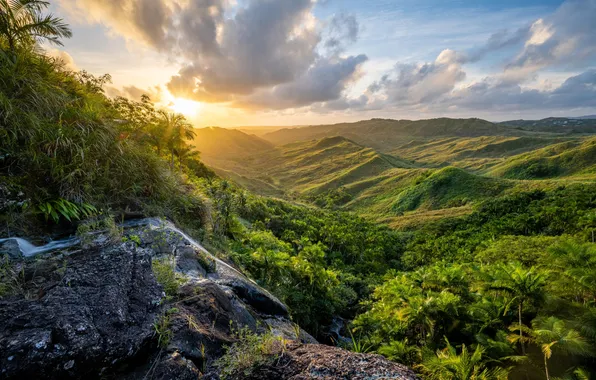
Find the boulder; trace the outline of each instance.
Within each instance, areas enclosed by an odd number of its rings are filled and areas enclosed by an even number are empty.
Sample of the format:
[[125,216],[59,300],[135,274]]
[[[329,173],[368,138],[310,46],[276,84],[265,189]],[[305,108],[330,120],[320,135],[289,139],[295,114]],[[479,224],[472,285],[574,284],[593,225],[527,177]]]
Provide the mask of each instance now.
[[[34,259],[9,261],[14,270],[6,272],[18,275],[8,294],[0,295],[0,379],[173,379],[194,379],[211,370],[210,378],[217,378],[213,364],[237,338],[236,331],[245,327],[256,333],[271,332],[287,341],[298,341],[268,366],[258,369],[253,378],[273,379],[340,378],[380,378],[409,372],[402,367],[376,356],[354,354],[335,348],[317,345],[317,341],[290,321],[287,307],[275,297],[227,263],[213,256],[198,243],[170,224],[152,220],[127,224],[123,241],[114,241],[113,237],[94,234],[90,244],[72,246],[56,242],[55,247],[69,247],[37,255]],[[152,270],[152,260],[169,258],[182,283],[175,294],[167,297]],[[414,377],[389,377],[399,379],[409,379]]]
[[[406,367],[390,361],[379,355],[353,353],[334,347],[318,344],[299,344],[294,342],[274,353],[266,363],[259,365],[247,372],[236,373],[225,378],[231,380],[301,380],[314,379],[337,380],[362,380],[379,379],[412,380],[418,379],[415,373]],[[218,374],[208,374],[207,379],[214,380],[219,379]]]

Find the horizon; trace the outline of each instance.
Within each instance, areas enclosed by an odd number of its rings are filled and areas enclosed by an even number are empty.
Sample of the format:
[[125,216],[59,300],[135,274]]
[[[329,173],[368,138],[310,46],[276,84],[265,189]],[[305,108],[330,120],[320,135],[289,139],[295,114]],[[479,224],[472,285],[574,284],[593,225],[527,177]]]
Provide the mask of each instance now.
[[193,126],[198,129],[209,128],[238,129],[262,128],[265,129],[287,129],[311,127],[341,124],[353,124],[378,119],[382,120],[401,121],[420,121],[442,119],[460,120],[475,119],[486,121],[492,123],[502,123],[512,121],[540,121],[554,118],[561,119],[582,120],[580,119],[592,120],[596,120],[596,115],[580,115],[576,116],[549,116],[539,119],[515,119],[493,120],[489,120],[477,117],[457,117],[439,116],[430,118],[412,119],[374,118],[364,119],[348,122],[327,123],[315,124],[293,125],[247,125],[225,126],[214,125],[202,126]]
[[596,0],[525,0],[517,2],[412,0],[395,1],[375,0],[369,2],[325,0],[198,0],[191,2],[179,0],[127,0],[117,3],[108,3],[97,0],[55,0],[50,9],[72,26],[74,34],[61,49],[47,48],[50,54],[60,57],[73,69],[84,69],[95,75],[110,73],[114,82],[106,88],[108,95],[137,99],[145,92],[158,105],[183,114],[197,127],[216,125],[224,127],[317,125],[350,122],[373,118],[409,119],[454,118],[479,118],[496,122],[517,119],[535,120],[550,117],[573,117],[596,114],[596,38]]

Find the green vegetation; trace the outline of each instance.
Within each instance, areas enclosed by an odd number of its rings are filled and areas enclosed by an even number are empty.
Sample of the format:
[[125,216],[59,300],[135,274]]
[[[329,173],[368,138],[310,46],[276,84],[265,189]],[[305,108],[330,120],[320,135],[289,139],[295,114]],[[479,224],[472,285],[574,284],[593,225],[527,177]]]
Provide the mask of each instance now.
[[502,164],[495,166],[489,173],[494,176],[517,179],[535,179],[574,176],[593,177],[596,172],[596,139],[589,139],[579,143],[575,143],[571,142],[558,144],[511,158]]
[[[62,63],[43,54],[36,41],[45,39],[57,43],[71,34],[58,18],[41,16],[45,1],[0,1],[0,166],[0,226],[5,236],[58,227],[75,229],[82,238],[99,227],[119,233],[113,218],[130,212],[169,218],[229,260],[286,303],[295,322],[319,338],[327,340],[326,329],[337,315],[352,321],[352,349],[359,352],[374,351],[411,366],[430,379],[495,379],[592,378],[596,371],[596,197],[594,139],[525,130],[476,119],[405,121],[381,120],[283,130],[257,137],[218,129],[195,131],[184,118],[155,108],[147,96],[138,102],[123,98],[110,99],[103,93],[109,77],[69,72]],[[249,372],[285,344],[266,334],[262,338],[240,328],[238,338],[218,364],[223,376]],[[22,285],[32,277],[1,260],[0,265],[0,296],[27,291]],[[169,297],[175,296],[181,283],[170,257],[152,261],[153,272]],[[250,187],[253,192],[283,196],[285,200],[258,196],[218,176],[204,165],[193,145],[203,149],[220,174]],[[155,323],[159,344],[168,345],[171,311]],[[197,257],[207,270],[213,264],[199,253]],[[223,141],[221,158],[211,140]],[[235,157],[242,150],[250,156]],[[186,316],[190,327],[197,323]]]
[[152,269],[156,279],[162,286],[167,297],[171,298],[176,296],[178,289],[183,282],[183,279],[176,273],[175,268],[175,263],[170,257],[165,257],[160,259],[154,259],[152,262]]
[[499,195],[509,186],[507,182],[474,175],[460,169],[450,167],[431,173],[426,171],[416,179],[413,185],[398,195],[392,207],[397,214],[422,208],[431,210],[436,209],[463,206],[471,202]]
[[269,333],[258,335],[245,327],[235,330],[236,342],[226,348],[226,353],[214,364],[219,370],[219,376],[223,379],[241,376],[249,376],[255,368],[277,359],[277,353],[283,351],[285,343],[282,338],[276,337]]
[[189,155],[189,146],[186,141],[194,136],[192,129],[179,115],[172,115],[154,108],[146,96],[142,102],[134,102],[123,98],[109,99],[104,95],[103,86],[110,81],[110,76],[95,77],[83,72],[74,73],[67,70],[61,61],[45,56],[36,41],[43,39],[58,43],[60,37],[69,37],[70,31],[57,17],[41,15],[48,2],[40,1],[12,2],[2,1],[0,6],[5,12],[0,23],[0,180],[11,201],[7,210],[2,210],[3,220],[26,221],[12,228],[27,228],[37,216],[61,223],[85,218],[102,210],[125,210],[159,212],[175,220],[190,210],[200,211],[204,206],[201,198],[184,186],[185,176],[205,177],[211,174],[197,158]]
[[173,308],[168,310],[154,322],[153,326],[155,334],[158,339],[158,345],[165,349],[168,345],[173,335],[171,328],[171,321],[172,315],[178,314],[178,309]]

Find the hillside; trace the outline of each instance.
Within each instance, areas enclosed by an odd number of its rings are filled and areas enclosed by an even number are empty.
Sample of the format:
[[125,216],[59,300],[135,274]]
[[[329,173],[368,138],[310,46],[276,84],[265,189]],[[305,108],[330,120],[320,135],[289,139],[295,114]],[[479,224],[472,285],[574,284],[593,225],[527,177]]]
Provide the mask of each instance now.
[[593,117],[587,116],[588,117],[572,118],[558,118],[552,117],[539,120],[512,120],[499,123],[500,125],[526,131],[565,134],[591,134],[596,133],[596,121]]
[[596,173],[596,138],[581,141],[573,141],[557,144],[524,154],[513,157],[505,162],[492,168],[488,173],[493,176],[517,179],[536,179],[575,176],[582,177],[589,177],[593,178]]
[[388,170],[396,168],[410,168],[415,167],[412,163],[387,155],[378,152],[373,149],[362,146],[346,138],[337,136],[316,141],[301,142],[287,145],[253,155],[226,161],[219,161],[219,168],[247,177],[266,182],[289,193],[295,192],[307,195],[315,195],[328,190],[348,185],[366,178],[377,176]]
[[219,128],[220,127],[208,127],[194,130],[196,135],[191,143],[195,148],[201,152],[201,156],[209,163],[209,159],[225,159],[248,155],[274,148],[271,143],[256,136],[239,130]]
[[526,136],[481,136],[479,137],[439,137],[431,139],[413,139],[407,143],[395,147],[389,150],[389,154],[395,155],[435,167],[452,166],[478,171],[500,163],[509,157],[551,145],[559,142],[572,140],[574,138]]
[[499,136],[522,136],[529,133],[479,119],[459,119],[439,118],[437,119],[419,120],[415,121],[407,120],[375,119],[353,123],[344,123],[340,124],[312,126],[280,130],[263,135],[262,138],[276,145],[283,145],[294,142],[341,135],[363,145],[382,150],[392,149],[413,139],[418,138],[460,137]]

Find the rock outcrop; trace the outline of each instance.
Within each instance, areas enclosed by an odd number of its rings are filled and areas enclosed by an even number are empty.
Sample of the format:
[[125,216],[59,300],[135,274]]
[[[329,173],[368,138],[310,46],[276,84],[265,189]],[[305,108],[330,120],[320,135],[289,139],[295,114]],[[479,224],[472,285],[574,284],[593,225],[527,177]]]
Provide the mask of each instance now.
[[[212,363],[224,353],[224,347],[235,341],[234,329],[246,326],[256,332],[270,331],[289,340],[301,340],[282,354],[283,367],[270,366],[258,369],[252,378],[289,379],[323,378],[330,379],[384,378],[409,379],[416,377],[404,368],[376,356],[354,354],[335,348],[315,344],[316,340],[302,330],[297,331],[289,319],[287,306],[229,265],[211,255],[198,243],[170,224],[150,219],[125,225],[124,238],[115,240],[107,234],[90,235],[87,243],[29,258],[16,256],[14,243],[6,243],[3,262],[0,307],[0,379],[198,379],[207,371],[211,378],[218,378],[217,372],[212,369]],[[152,271],[152,261],[167,257],[183,281],[175,295],[168,298]]]
[[324,379],[329,380],[366,380],[379,379],[408,380],[415,379],[416,375],[405,366],[391,362],[379,355],[363,354],[357,354],[334,347],[318,344],[306,344],[292,343],[283,350],[274,354],[268,362],[252,369],[249,374],[243,373],[230,376],[234,380],[277,380],[281,379],[290,380]]

